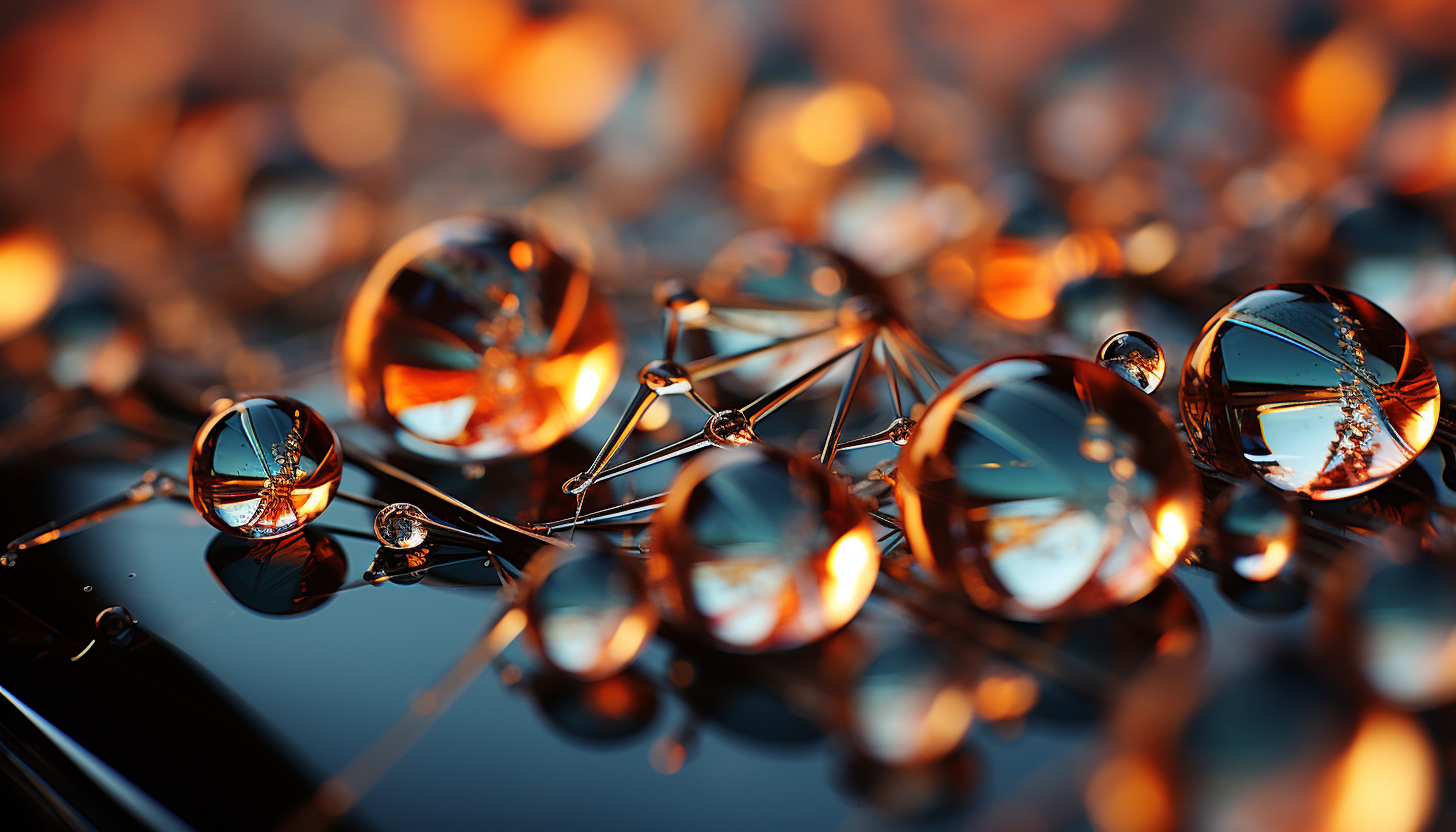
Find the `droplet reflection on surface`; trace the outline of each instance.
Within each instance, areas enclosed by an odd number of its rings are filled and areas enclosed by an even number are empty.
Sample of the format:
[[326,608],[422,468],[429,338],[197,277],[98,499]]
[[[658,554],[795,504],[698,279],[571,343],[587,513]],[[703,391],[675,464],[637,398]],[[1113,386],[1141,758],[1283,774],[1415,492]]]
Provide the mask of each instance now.
[[1182,417],[1195,456],[1215,468],[1240,478],[1256,472],[1274,486],[1318,499],[1338,499],[1369,491],[1400,471],[1423,450],[1434,432],[1440,397],[1435,371],[1421,348],[1391,316],[1362,297],[1335,288],[1308,284],[1281,284],[1246,293],[1213,316],[1185,360],[1180,395]]
[[647,594],[645,580],[638,569],[597,537],[579,538],[577,546],[570,548],[547,548],[536,555],[527,567],[524,605],[528,619],[527,635],[543,659],[556,669],[584,679],[603,679],[630,665],[656,630],[657,613]]
[[206,557],[207,565],[224,589],[241,604],[259,613],[276,616],[295,615],[315,609],[330,599],[343,583],[347,566],[341,545],[321,532],[309,527],[298,534],[277,540],[249,541],[219,534],[209,546]]

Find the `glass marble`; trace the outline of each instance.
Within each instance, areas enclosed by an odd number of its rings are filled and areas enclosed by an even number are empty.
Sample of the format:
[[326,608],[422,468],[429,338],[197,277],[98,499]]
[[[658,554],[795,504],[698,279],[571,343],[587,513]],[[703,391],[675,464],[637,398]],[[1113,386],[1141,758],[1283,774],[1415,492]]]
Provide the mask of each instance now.
[[712,449],[692,459],[678,474],[653,522],[649,572],[651,582],[668,615],[701,632],[722,649],[740,652],[786,649],[820,639],[848,622],[865,602],[877,577],[880,553],[862,505],[826,469],[808,459],[759,446]]
[[230,535],[256,539],[280,538],[305,526],[324,512],[338,489],[342,468],[338,439],[331,427],[309,406],[284,396],[261,396],[242,400],[213,415],[196,433],[189,459],[189,492],[193,506],[209,524]]
[[394,503],[384,507],[376,514],[373,526],[376,537],[384,546],[395,549],[412,549],[423,545],[428,535],[428,518],[422,510],[412,504],[406,503]]
[[[733,238],[710,260],[696,287],[702,298],[710,304],[716,322],[704,328],[712,353],[731,354],[765,346],[777,340],[827,329],[844,320],[863,320],[868,309],[879,315],[893,315],[893,307],[882,281],[852,259],[826,246],[795,241],[776,231],[755,231]],[[843,339],[814,339],[748,360],[719,378],[742,392],[761,394],[819,365],[859,337],[851,332]],[[810,389],[828,389],[848,370],[836,369]]]
[[909,442],[900,451],[895,493],[911,548],[920,563],[947,582],[960,585],[976,605],[1009,618],[1036,621],[1081,617],[1135,601],[1148,593],[1182,556],[1199,515],[1200,493],[1197,477],[1162,410],[1112,371],[1082,359],[1031,353],[991,361],[963,373],[929,404]]
[[383,255],[357,291],[346,314],[340,346],[347,397],[356,414],[392,433],[403,446],[422,455],[454,460],[484,459],[537,452],[553,444],[588,420],[606,399],[618,376],[622,354],[615,318],[607,298],[595,288],[590,277],[537,236],[507,221],[485,218],[455,218],[435,222],[403,238]]
[[934,762],[959,745],[973,720],[973,695],[966,674],[958,671],[948,648],[927,635],[904,635],[881,644],[852,683],[848,704],[848,731],[857,748],[876,761],[891,765],[916,766]]
[[1136,331],[1124,331],[1109,337],[1100,347],[1097,356],[1097,363],[1112,370],[1143,392],[1150,394],[1157,390],[1166,375],[1166,360],[1161,346],[1151,337]]
[[1435,370],[1420,347],[1391,316],[1364,298],[1336,288],[1311,284],[1282,284],[1255,290],[1234,300],[1209,321],[1185,360],[1180,391],[1181,414],[1195,458],[1216,469],[1240,478],[1256,473],[1276,487],[1322,500],[1351,497],[1380,485],[1411,462],[1427,444],[1434,432],[1440,397]]
[[1295,550],[1300,528],[1294,508],[1286,494],[1269,487],[1256,479],[1235,484],[1219,496],[1213,508],[1215,545],[1212,555],[1217,561],[1244,579],[1252,581],[1267,581],[1293,571]]
[[527,637],[545,662],[560,671],[583,679],[604,679],[629,666],[656,630],[658,617],[647,591],[644,574],[621,553],[596,536],[581,536],[571,548],[548,547],[537,554],[528,565],[525,578],[526,588],[522,603],[527,615]]

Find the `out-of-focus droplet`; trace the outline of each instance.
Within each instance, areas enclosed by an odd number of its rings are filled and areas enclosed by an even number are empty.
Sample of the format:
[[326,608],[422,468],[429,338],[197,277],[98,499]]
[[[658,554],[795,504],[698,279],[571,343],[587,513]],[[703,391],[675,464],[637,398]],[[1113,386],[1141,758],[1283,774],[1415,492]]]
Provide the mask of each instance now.
[[137,633],[137,623],[126,608],[121,606],[114,606],[100,611],[95,620],[95,637],[98,642],[113,647],[128,647]]
[[651,724],[659,709],[659,696],[653,683],[633,668],[596,680],[582,679],[559,673],[538,673],[530,679],[529,690],[541,712],[551,724],[572,739],[597,747],[617,745],[637,736]]
[[1175,821],[1173,797],[1168,779],[1164,772],[1151,761],[1134,754],[1120,754],[1101,762],[1088,782],[1085,797],[1088,813],[1095,828],[1103,832],[1171,832]]
[[1210,320],[1185,360],[1179,398],[1182,416],[1194,454],[1213,467],[1240,478],[1256,473],[1277,487],[1323,500],[1351,497],[1380,485],[1415,459],[1433,435],[1440,398],[1435,371],[1422,349],[1392,317],[1364,298],[1335,288],[1309,284],[1283,284],[1259,289],[1234,300]]
[[681,470],[654,521],[649,565],[654,587],[672,616],[698,629],[723,648],[741,652],[784,649],[817,640],[847,623],[866,601],[878,573],[880,551],[860,505],[853,500],[844,485],[810,460],[755,446],[714,450],[697,456]]
[[28,228],[0,234],[0,296],[6,299],[0,306],[0,341],[7,340],[26,331],[43,317],[55,301],[60,291],[65,261],[59,246],[50,234],[40,229]]
[[189,459],[189,491],[193,506],[208,523],[230,535],[255,539],[280,538],[307,525],[326,509],[338,488],[342,470],[338,439],[331,427],[312,409],[298,401],[280,396],[247,398],[213,415],[196,433]]
[[1406,563],[1379,563],[1346,607],[1355,643],[1354,659],[1366,682],[1386,701],[1400,708],[1422,710],[1438,707],[1456,700],[1456,570],[1445,559],[1420,554]]
[[142,327],[132,314],[113,299],[105,296],[90,296],[72,300],[61,305],[48,317],[42,327],[49,345],[49,371],[52,382],[65,389],[88,389],[101,396],[113,396],[131,387],[141,369],[146,345]]
[[542,658],[555,669],[585,679],[606,679],[631,664],[657,629],[657,611],[649,599],[642,571],[600,539],[590,535],[571,548],[550,547],[539,552],[528,565],[525,578],[526,588],[522,603],[528,617],[527,636]]
[[481,459],[536,452],[551,445],[589,419],[610,393],[621,365],[621,348],[611,307],[586,272],[566,260],[541,239],[508,222],[493,219],[459,218],[435,222],[404,238],[385,253],[358,290],[347,313],[341,344],[346,390],[351,406],[369,421],[392,432],[409,449],[432,456],[455,459]]
[[343,583],[347,566],[342,547],[330,537],[314,528],[307,528],[301,533],[276,540],[250,541],[220,533],[209,546],[205,559],[209,568],[227,592],[242,605],[264,615],[279,616],[296,615],[315,609],[330,600]]
[[1256,480],[1236,484],[1220,495],[1213,508],[1214,528],[1216,539],[1212,556],[1243,579],[1259,582],[1270,580],[1292,571],[1299,530],[1298,520],[1293,506],[1288,496]]
[[1391,61],[1376,38],[1369,33],[1347,28],[1331,34],[1313,50],[1291,78],[1287,114],[1288,128],[1315,149],[1333,157],[1345,157],[1360,149],[1385,104],[1393,83]]
[[1150,394],[1158,389],[1166,373],[1166,363],[1162,347],[1151,337],[1137,331],[1125,331],[1109,337],[1098,350],[1097,363],[1112,370],[1143,392]]
[[929,763],[946,755],[962,741],[974,718],[973,692],[945,645],[929,637],[917,635],[891,639],[881,646],[851,682],[848,699],[849,733],[858,748],[875,760],[888,765],[914,766]]
[[976,759],[964,748],[957,748],[933,762],[920,766],[903,766],[881,763],[861,754],[854,754],[846,762],[842,775],[844,787],[858,802],[862,801],[881,815],[903,823],[942,818],[963,807],[976,785],[979,769]]
[[403,132],[405,121],[405,101],[399,77],[388,66],[373,58],[351,57],[330,66],[304,84],[294,102],[294,111],[304,142],[319,159],[335,168],[355,168],[377,163],[393,153]]
[[373,526],[376,537],[383,545],[396,549],[412,549],[423,545],[428,535],[428,518],[422,510],[412,504],[406,503],[394,503],[384,507],[376,514]]
[[1112,371],[1080,359],[1037,354],[1002,358],[976,367],[956,379],[930,404],[900,456],[896,492],[911,547],[921,564],[963,587],[978,606],[1012,618],[1035,621],[1083,616],[1132,602],[1148,593],[1184,553],[1201,505],[1197,477],[1158,405]]

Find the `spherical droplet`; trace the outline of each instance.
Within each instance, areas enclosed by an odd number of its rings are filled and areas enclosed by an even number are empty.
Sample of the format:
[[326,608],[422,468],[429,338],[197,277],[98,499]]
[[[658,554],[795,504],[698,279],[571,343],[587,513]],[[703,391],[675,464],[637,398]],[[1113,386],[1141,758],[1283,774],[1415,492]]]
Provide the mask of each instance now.
[[1311,284],[1284,284],[1253,291],[1233,301],[1210,320],[1185,360],[1180,395],[1181,412],[1194,454],[1212,467],[1241,478],[1256,473],[1279,488],[1324,500],[1354,496],[1384,483],[1417,456],[1433,435],[1440,398],[1435,371],[1420,347],[1392,317],[1362,297],[1330,287]]
[[1097,363],[1112,370],[1143,392],[1150,394],[1156,391],[1162,382],[1166,371],[1166,363],[1162,347],[1148,335],[1134,331],[1126,331],[1111,336],[1101,346],[1097,355]]
[[704,633],[722,648],[744,652],[788,648],[817,640],[847,623],[865,602],[877,576],[880,552],[861,505],[851,498],[846,486],[813,461],[754,446],[711,450],[694,458],[680,471],[654,520],[650,570],[653,584],[671,614]]
[[1159,406],[1111,371],[1081,359],[1035,354],[993,360],[961,375],[930,403],[909,443],[900,451],[896,493],[913,553],[924,566],[961,585],[978,606],[1015,619],[1046,620],[1082,616],[1134,601],[1148,593],[1182,556],[1199,513],[1200,495],[1197,476]]
[[852,683],[848,703],[849,733],[857,748],[880,763],[909,766],[922,765],[943,757],[958,745],[971,725],[973,714],[973,694],[964,673],[959,672],[946,647],[929,636],[916,635],[892,639],[879,647]]
[[1286,495],[1269,487],[1259,480],[1237,483],[1222,494],[1214,506],[1216,546],[1211,555],[1242,578],[1252,581],[1268,581],[1291,569],[1299,527],[1294,508]]
[[739,410],[729,409],[713,414],[707,421],[704,428],[706,437],[715,445],[722,448],[742,446],[753,443],[754,435],[749,418]]
[[665,360],[654,360],[643,367],[638,376],[640,383],[661,395],[685,392],[692,387],[691,377],[687,369],[676,362]]
[[96,640],[104,644],[119,647],[127,647],[136,635],[137,623],[125,607],[114,606],[100,611],[95,620]]
[[630,665],[656,630],[657,613],[648,596],[642,571],[627,562],[625,556],[595,536],[585,536],[572,548],[549,547],[536,555],[526,569],[524,607],[528,616],[528,637],[544,660],[556,669],[580,678],[603,679]]
[[377,513],[374,522],[374,533],[381,544],[392,549],[412,549],[423,545],[428,535],[428,518],[422,510],[412,504],[406,503],[395,503],[386,506]]
[[621,348],[611,307],[584,270],[576,267],[540,238],[511,223],[499,219],[457,218],[435,222],[405,237],[382,256],[356,294],[345,319],[341,348],[347,395],[352,408],[412,450],[444,459],[482,459],[536,452],[556,442],[590,418],[610,393],[620,369]]
[[[765,392],[817,366],[859,338],[861,328],[875,326],[877,317],[893,316],[893,307],[882,281],[853,260],[826,246],[796,242],[775,231],[754,231],[732,239],[711,259],[698,284],[698,292],[712,306],[713,318],[703,326],[713,353],[730,354],[767,345],[780,339],[828,329],[839,323],[847,324],[842,338],[816,338],[745,361],[717,379],[742,392]],[[839,369],[820,380],[815,389],[830,389],[847,369]]]
[[1426,710],[1456,702],[1456,568],[1446,559],[1418,553],[1414,559],[1406,563],[1389,562],[1378,564],[1347,606],[1355,643],[1355,660],[1363,677],[1371,687],[1386,700],[1403,709]]
[[300,402],[279,395],[248,398],[214,414],[196,433],[189,461],[189,489],[192,504],[208,523],[231,535],[256,539],[277,538],[298,530],[322,514],[338,488],[342,467],[336,434],[316,412]]

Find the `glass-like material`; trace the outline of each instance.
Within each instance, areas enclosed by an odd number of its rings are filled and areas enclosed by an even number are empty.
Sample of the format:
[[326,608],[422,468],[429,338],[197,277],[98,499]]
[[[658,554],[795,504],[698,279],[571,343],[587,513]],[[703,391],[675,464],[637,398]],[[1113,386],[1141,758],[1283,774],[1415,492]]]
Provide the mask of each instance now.
[[1166,360],[1161,346],[1151,337],[1136,331],[1124,331],[1109,337],[1100,347],[1097,356],[1097,363],[1112,370],[1145,393],[1152,394],[1161,385],[1166,373]]
[[1364,679],[1381,697],[1401,708],[1423,710],[1444,706],[1456,701],[1456,567],[1448,559],[1416,553],[1411,562],[1380,564],[1347,606],[1355,644],[1354,657]]
[[332,598],[344,582],[347,565],[341,545],[315,527],[279,540],[255,541],[240,540],[226,535],[218,535],[209,546],[206,557],[207,565],[224,589],[239,603],[259,613],[272,616],[297,615],[317,608]]
[[1362,297],[1335,288],[1310,284],[1282,284],[1249,292],[1222,309],[1207,324],[1185,360],[1180,391],[1181,414],[1196,458],[1212,467],[1241,478],[1255,472],[1279,488],[1326,500],[1353,496],[1384,483],[1417,456],[1433,435],[1440,398],[1435,371],[1420,347],[1391,316]]
[[670,615],[703,632],[722,648],[743,652],[790,648],[814,641],[846,624],[865,603],[878,573],[880,552],[863,509],[827,470],[810,460],[758,446],[715,449],[693,458],[679,473],[653,522],[650,578]]
[[454,218],[433,223],[405,237],[383,255],[358,290],[347,313],[341,343],[341,360],[349,402],[358,414],[395,435],[408,449],[440,459],[482,459],[536,452],[558,441],[592,416],[615,385],[621,362],[621,348],[611,307],[587,274],[540,239],[508,221],[482,218]]
[[[890,314],[891,304],[880,280],[852,259],[823,245],[796,242],[776,231],[755,231],[733,238],[712,257],[698,284],[698,293],[710,303],[717,323],[706,328],[713,353],[732,354],[767,345],[779,339],[825,330],[846,319],[863,320],[868,307],[875,314]],[[723,378],[750,392],[764,392],[809,370],[854,341],[849,340],[816,339],[745,361]],[[832,373],[817,386],[827,388],[835,383]]]
[[337,436],[329,425],[310,407],[282,395],[247,398],[214,415],[200,428],[194,440],[189,461],[189,491],[192,504],[208,523],[230,535],[255,539],[277,538],[298,530],[322,514],[338,489],[342,468]]
[[907,537],[918,560],[927,568],[962,586],[978,606],[1011,618],[1036,621],[1083,616],[1141,599],[1182,556],[1199,515],[1200,495],[1196,475],[1161,409],[1114,372],[1082,359],[1038,354],[995,359],[963,374],[930,403],[908,444],[900,452],[896,490]]
[[1252,581],[1268,581],[1291,569],[1298,536],[1298,521],[1288,497],[1257,480],[1236,484],[1221,495],[1214,507],[1216,546],[1213,554],[1222,564],[1244,579]]
[[584,536],[572,548],[547,548],[536,555],[528,565],[524,606],[528,619],[527,636],[545,661],[558,670],[585,679],[604,679],[630,665],[656,630],[658,615],[650,600],[642,572],[621,554],[594,536]]
[[959,744],[973,721],[973,696],[967,679],[956,668],[947,648],[926,635],[898,637],[881,646],[852,683],[848,704],[848,728],[855,745],[868,756],[880,763],[909,766],[922,765],[943,757]]
[[377,539],[385,546],[395,549],[412,549],[423,545],[427,537],[427,526],[428,518],[422,510],[412,504],[406,503],[393,503],[380,510],[376,515],[374,522],[374,531]]

